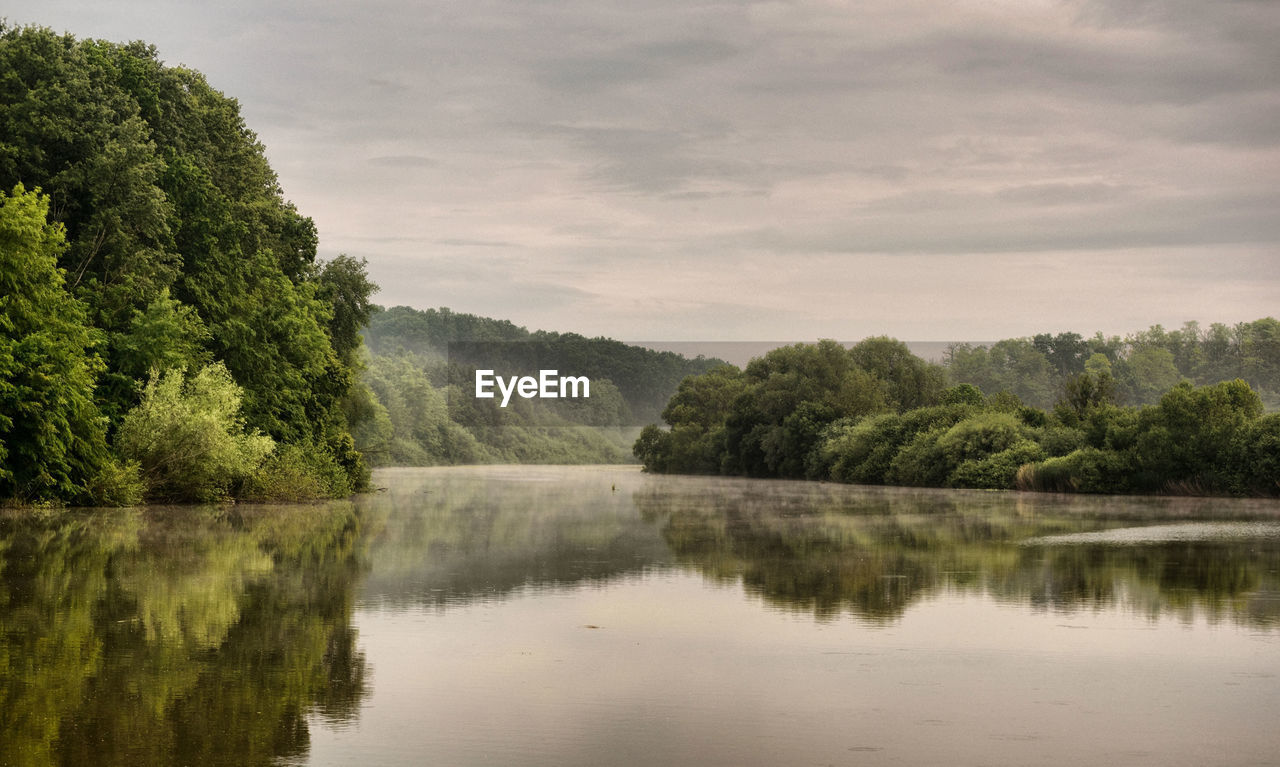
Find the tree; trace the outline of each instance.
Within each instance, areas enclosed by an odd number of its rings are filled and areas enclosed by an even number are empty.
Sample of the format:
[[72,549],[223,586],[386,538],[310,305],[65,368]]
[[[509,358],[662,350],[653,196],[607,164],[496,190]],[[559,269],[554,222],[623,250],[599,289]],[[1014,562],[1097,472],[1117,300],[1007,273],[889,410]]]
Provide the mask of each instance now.
[[1255,388],[1276,392],[1280,391],[1280,321],[1269,317],[1244,324],[1241,330],[1241,351],[1244,379]]
[[86,324],[86,309],[64,288],[64,272],[55,265],[65,246],[63,226],[47,222],[49,198],[36,192],[29,192],[19,183],[8,196],[0,194],[0,497],[31,501],[54,500],[92,502],[92,481],[112,465],[105,441],[105,423],[93,399],[95,377],[103,365],[96,353],[97,337]]
[[68,35],[58,35],[46,28],[11,28],[0,23],[0,188],[8,189],[17,183],[41,187],[50,199],[51,219],[65,226],[68,243],[60,256],[69,289],[85,303],[91,325],[113,332],[129,320],[131,310],[146,305],[174,281],[180,260],[172,245],[171,207],[157,184],[164,167],[136,102],[119,85],[116,70],[98,47],[84,45]]
[[1144,473],[1141,479],[1150,489],[1164,490],[1172,483],[1190,483],[1196,490],[1225,491],[1233,487],[1242,468],[1235,459],[1242,438],[1249,433],[1250,426],[1262,413],[1262,401],[1243,380],[1237,380],[1198,388],[1184,381],[1165,393],[1157,407],[1145,408],[1140,416],[1136,449],[1138,467]]
[[1182,379],[1174,363],[1174,354],[1166,348],[1155,346],[1144,346],[1133,351],[1129,355],[1117,368],[1117,383],[1125,401],[1131,404],[1146,404],[1155,402]]
[[954,345],[949,349],[949,374],[955,382],[973,384],[989,397],[1002,392],[1013,394],[1023,402],[1036,407],[1047,407],[1052,403],[1056,389],[1054,369],[1045,356],[1029,339],[1004,339],[988,347],[964,344]]
[[1069,421],[1073,425],[1085,417],[1090,410],[1115,403],[1116,387],[1111,374],[1111,365],[1105,356],[1095,352],[1084,365],[1085,371],[1066,380],[1063,385],[1063,395],[1056,410],[1062,420]]
[[733,403],[745,390],[746,384],[739,370],[732,365],[721,365],[701,375],[690,376],[681,381],[662,413],[663,418],[670,426],[686,425],[696,425],[706,430],[723,423],[730,413]]
[[124,412],[136,404],[144,380],[154,370],[180,369],[189,371],[210,361],[205,346],[211,335],[193,308],[171,298],[168,289],[163,289],[159,296],[144,308],[133,310],[131,320],[122,331],[113,336],[110,344],[108,367],[100,382],[99,399],[115,422]]
[[1052,335],[1045,333],[1034,336],[1032,340],[1034,347],[1041,352],[1055,369],[1059,376],[1065,377],[1081,373],[1086,359],[1089,354],[1088,344],[1079,333],[1069,332]]
[[0,23],[0,189],[21,182],[42,187],[50,198],[50,219],[64,225],[68,244],[60,256],[71,292],[84,301],[88,323],[104,332],[105,375],[98,395],[105,413],[116,422],[136,401],[140,380],[152,366],[195,368],[211,359],[222,361],[243,393],[246,422],[279,440],[322,453],[349,473],[350,485],[359,486],[366,472],[349,434],[347,395],[354,383],[358,325],[368,318],[371,286],[360,262],[344,257],[316,268],[317,227],[286,200],[258,139],[244,124],[237,102],[212,88],[199,72],[162,65],[153,46],[77,39],[40,28],[12,28]]
[[945,387],[946,373],[940,366],[929,363],[911,353],[906,344],[886,336],[866,338],[850,350],[850,357],[855,365],[884,382],[890,405],[899,411],[937,404]]
[[369,298],[380,288],[368,279],[366,261],[342,254],[324,263],[317,269],[316,282],[318,286],[316,297],[330,307],[331,315],[328,324],[329,337],[335,354],[349,367],[355,367],[355,354],[361,343],[360,330],[368,324],[374,308]]
[[[815,344],[797,344],[775,349],[749,363],[744,373],[746,389],[735,401],[725,424],[726,456],[723,468],[729,473],[741,473],[750,476],[804,476],[806,455],[793,456],[789,453],[795,446],[806,444],[816,447],[816,436],[821,427],[839,418],[860,416],[889,409],[886,383],[872,373],[857,367],[848,351],[835,341],[823,340]],[[803,406],[806,413],[788,425],[787,420]]]

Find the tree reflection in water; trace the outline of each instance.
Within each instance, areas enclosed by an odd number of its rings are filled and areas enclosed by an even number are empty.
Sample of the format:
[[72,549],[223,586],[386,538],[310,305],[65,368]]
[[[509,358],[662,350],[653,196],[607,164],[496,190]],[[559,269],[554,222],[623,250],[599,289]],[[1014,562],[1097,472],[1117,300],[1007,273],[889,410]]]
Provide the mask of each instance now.
[[11,512],[0,516],[0,712],[0,764],[258,765],[304,756],[308,747],[307,715],[337,722],[353,719],[366,689],[366,667],[350,623],[354,591],[360,576],[361,521],[350,502],[316,506],[172,508],[106,511]]
[[[742,580],[746,588],[773,604],[812,612],[821,620],[846,612],[871,622],[895,621],[912,602],[948,591],[986,592],[1001,600],[1061,611],[1119,606],[1156,618],[1164,613],[1272,627],[1280,620],[1278,569],[1280,562],[1280,529],[1274,502],[1147,498],[1063,498],[1006,493],[817,486],[787,482],[707,481],[653,485],[634,495],[641,515],[657,526],[679,561],[716,580]],[[1101,535],[1073,543],[1068,534],[1183,523],[1189,520],[1214,520],[1205,537],[1185,540]],[[1229,535],[1239,525],[1242,535]]]
[[1143,616],[1232,622],[1268,630],[1280,625],[1280,509],[1271,501],[1067,497],[646,475],[621,467],[479,468],[383,472],[388,491],[346,502],[292,507],[155,508],[114,511],[0,512],[0,764],[258,765],[305,762],[309,754],[309,722],[340,727],[353,720],[370,690],[352,622],[354,606],[389,615],[423,609],[440,616],[481,601],[536,602],[541,595],[569,596],[626,581],[635,586],[676,569],[744,588],[768,604],[825,622],[847,614],[872,626],[896,623],[912,605],[946,595],[974,594],[1036,611],[1124,610]]

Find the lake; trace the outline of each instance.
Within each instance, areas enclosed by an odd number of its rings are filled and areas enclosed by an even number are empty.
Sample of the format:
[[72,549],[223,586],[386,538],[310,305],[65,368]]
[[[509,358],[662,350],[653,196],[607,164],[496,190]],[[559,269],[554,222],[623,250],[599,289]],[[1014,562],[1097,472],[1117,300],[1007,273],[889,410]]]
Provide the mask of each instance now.
[[0,511],[0,765],[1026,765],[1031,764],[1276,765],[1280,757],[1280,501],[1247,499],[1101,498],[645,475],[634,467],[496,467],[381,470],[375,494],[319,505]]

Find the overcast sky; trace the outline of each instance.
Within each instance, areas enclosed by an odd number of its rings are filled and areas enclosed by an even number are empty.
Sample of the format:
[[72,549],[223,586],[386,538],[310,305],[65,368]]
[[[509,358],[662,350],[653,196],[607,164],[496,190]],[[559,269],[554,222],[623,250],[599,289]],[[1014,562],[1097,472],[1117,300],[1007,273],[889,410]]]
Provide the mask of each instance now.
[[240,101],[246,122],[261,138],[286,194],[320,227],[322,255],[365,256],[384,305],[438,306],[511,319],[521,325],[636,340],[853,340],[879,333],[911,340],[991,339],[1060,330],[1123,332],[1189,320],[1233,322],[1280,315],[1280,5],[1266,0],[1051,2],[1036,0],[907,0],[760,2],[553,0],[222,2],[7,0],[4,13],[13,24],[37,23],[84,37],[153,42],[165,62],[204,71],[213,86]]

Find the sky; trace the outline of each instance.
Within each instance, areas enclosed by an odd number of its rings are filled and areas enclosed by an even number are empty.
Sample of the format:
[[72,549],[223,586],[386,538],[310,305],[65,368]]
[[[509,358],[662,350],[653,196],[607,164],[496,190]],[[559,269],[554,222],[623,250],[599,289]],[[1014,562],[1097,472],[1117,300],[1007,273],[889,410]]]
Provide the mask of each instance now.
[[290,199],[319,226],[322,258],[344,253],[365,258],[381,304],[438,307],[504,318],[528,327],[651,341],[855,340],[880,333],[915,341],[986,340],[1051,332],[1123,334],[1157,324],[1240,322],[1280,313],[1280,3],[1263,0],[1097,0],[909,0],[733,2],[726,0],[505,0],[134,1],[6,0],[9,24],[38,24],[83,37],[152,42],[163,62],[201,70],[214,87],[238,100]]

